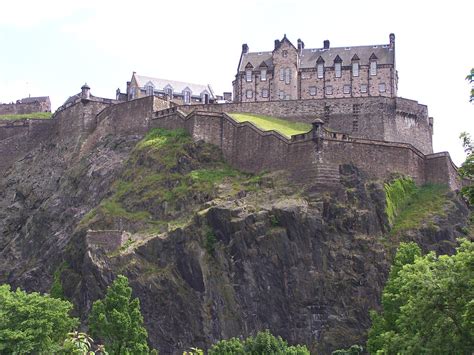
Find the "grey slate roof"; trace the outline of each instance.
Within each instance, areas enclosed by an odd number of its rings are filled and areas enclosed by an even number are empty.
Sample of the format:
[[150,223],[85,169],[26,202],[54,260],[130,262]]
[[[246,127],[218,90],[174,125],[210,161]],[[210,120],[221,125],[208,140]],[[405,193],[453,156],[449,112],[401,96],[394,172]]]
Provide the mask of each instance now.
[[[342,60],[342,65],[350,65],[354,55],[360,58],[360,63],[365,65],[369,63],[369,59],[372,54],[376,55],[378,64],[389,64],[393,65],[395,60],[395,54],[394,50],[390,49],[388,45],[375,45],[372,46],[337,47],[326,49],[319,48],[315,49],[304,49],[300,58],[300,68],[315,68],[317,60],[321,56],[324,61],[324,67],[333,66],[335,58],[339,55]],[[254,69],[258,69],[263,60],[266,63],[269,69],[273,69],[272,52],[256,52],[244,53],[241,61],[239,71],[244,71],[248,63],[251,63]]]
[[135,74],[135,78],[139,87],[144,88],[150,81],[153,85],[155,90],[164,90],[168,85],[172,87],[174,93],[182,93],[187,87],[191,92],[191,96],[200,96],[205,90],[210,94],[211,98],[214,98],[214,93],[210,85],[206,85],[189,83],[171,80],[155,78],[146,76],[139,75]]

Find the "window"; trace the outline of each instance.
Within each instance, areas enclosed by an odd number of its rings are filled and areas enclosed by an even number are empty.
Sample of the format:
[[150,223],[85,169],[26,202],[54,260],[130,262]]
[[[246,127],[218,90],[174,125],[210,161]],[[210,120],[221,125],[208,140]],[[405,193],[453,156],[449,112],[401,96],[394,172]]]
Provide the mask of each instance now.
[[336,63],[335,64],[335,76],[336,78],[340,78],[342,74],[342,63],[338,62]]
[[362,93],[367,93],[368,88],[366,84],[362,84],[360,87],[361,94]]
[[135,99],[136,95],[136,89],[137,88],[133,87],[131,89],[131,99]]
[[286,68],[285,71],[285,84],[290,84],[290,75],[291,73],[290,68]]
[[352,65],[352,73],[354,77],[358,77],[359,75],[359,63],[357,62],[353,62]]
[[379,91],[380,93],[384,93],[386,91],[386,87],[385,83],[380,83],[379,86]]
[[260,79],[261,81],[265,81],[267,80],[266,78],[267,70],[265,69],[261,69],[261,75]]
[[289,56],[288,55],[288,51],[287,50],[283,50],[282,52],[282,56],[285,57]]
[[269,97],[269,93],[268,89],[262,89],[262,96],[263,98],[267,98]]
[[246,70],[246,80],[247,82],[251,82],[252,80],[252,70]]
[[251,90],[246,90],[246,98],[251,99],[253,96],[253,91]]
[[309,86],[309,93],[311,96],[315,96],[317,93],[317,88],[315,86],[311,86],[310,88]]
[[371,61],[370,64],[370,75],[373,76],[377,75],[377,62],[375,61]]
[[170,87],[169,87],[165,89],[165,92],[167,96],[171,99],[173,98],[173,89]]
[[333,93],[332,86],[326,86],[325,92],[326,90],[326,95],[332,95]]
[[183,99],[185,104],[189,104],[191,100],[189,99],[191,99],[191,95],[190,91],[187,91],[187,90],[183,92]]
[[280,81],[283,81],[284,79],[285,72],[284,68],[281,68],[280,71]]
[[154,89],[152,85],[149,85],[145,87],[146,91],[146,95],[148,96],[152,96],[153,94]]
[[317,67],[317,77],[319,78],[323,78],[324,76],[324,65],[322,64],[318,64]]
[[285,98],[285,93],[283,91],[279,91],[279,99],[282,100]]
[[350,94],[351,92],[351,86],[349,85],[344,85],[343,88],[343,93],[346,94]]

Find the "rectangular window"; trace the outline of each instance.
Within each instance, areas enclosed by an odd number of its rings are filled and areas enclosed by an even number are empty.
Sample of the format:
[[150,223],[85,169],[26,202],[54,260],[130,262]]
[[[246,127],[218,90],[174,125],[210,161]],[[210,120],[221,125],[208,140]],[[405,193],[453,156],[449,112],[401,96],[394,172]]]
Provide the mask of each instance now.
[[250,70],[246,70],[246,80],[247,82],[251,82],[252,80],[252,71]]
[[309,86],[309,93],[311,96],[315,96],[317,92],[317,88],[315,86],[311,86],[310,88]]
[[279,91],[279,98],[280,100],[284,100],[285,96],[285,93],[283,91]]
[[377,75],[377,62],[375,61],[371,61],[370,64],[370,75],[373,76]]
[[367,90],[368,88],[366,84],[362,84],[360,87],[361,94],[362,93],[367,93]]
[[317,67],[317,74],[318,78],[323,78],[324,76],[324,65],[322,64],[318,64]]
[[269,93],[268,89],[262,89],[262,96],[263,98],[267,98],[269,97]]
[[253,91],[251,90],[246,90],[246,98],[251,99],[253,96]]
[[266,77],[267,71],[266,69],[262,69],[261,71],[261,75],[260,79],[261,81],[265,81],[267,80]]
[[349,85],[344,85],[343,89],[343,93],[346,94],[350,94],[351,92],[351,86]]
[[284,68],[281,68],[280,71],[280,81],[283,81],[284,79],[285,73]]
[[327,96],[328,95],[332,95],[333,93],[332,86],[326,86],[325,91]]
[[352,65],[352,73],[354,77],[358,77],[359,75],[359,63],[357,62],[353,62]]
[[290,68],[286,68],[285,71],[285,84],[290,84],[290,75],[291,73]]
[[335,63],[335,76],[336,78],[340,78],[342,75],[342,63]]
[[184,91],[184,102],[185,104],[189,104],[190,102],[190,92],[188,91]]
[[386,87],[385,83],[380,83],[379,86],[379,92],[382,93],[386,92]]

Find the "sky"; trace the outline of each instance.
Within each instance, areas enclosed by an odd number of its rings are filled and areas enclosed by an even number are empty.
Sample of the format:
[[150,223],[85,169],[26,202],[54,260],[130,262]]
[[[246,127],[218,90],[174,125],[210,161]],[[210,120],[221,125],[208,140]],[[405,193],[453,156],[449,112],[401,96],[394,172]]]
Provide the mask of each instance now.
[[0,102],[8,103],[27,96],[50,96],[54,110],[68,98],[79,92],[82,85],[87,81],[93,95],[114,98],[117,87],[123,92],[134,71],[142,75],[195,83],[210,84],[217,94],[232,90],[231,83],[235,76],[243,42],[247,43],[251,51],[267,51],[273,49],[274,40],[283,38],[284,33],[295,45],[298,38],[303,39],[306,48],[321,48],[324,39],[330,39],[331,47],[388,44],[390,32],[396,34],[396,64],[399,76],[399,96],[417,101],[428,106],[429,115],[434,117],[434,152],[449,151],[454,162],[459,166],[465,157],[458,135],[464,130],[474,135],[474,104],[469,103],[470,84],[464,79],[474,65],[474,52],[472,22],[474,1],[462,0],[445,1],[405,0],[390,1],[380,0],[299,1],[295,0],[158,1],[86,0],[27,0],[7,1],[3,0],[0,11]]

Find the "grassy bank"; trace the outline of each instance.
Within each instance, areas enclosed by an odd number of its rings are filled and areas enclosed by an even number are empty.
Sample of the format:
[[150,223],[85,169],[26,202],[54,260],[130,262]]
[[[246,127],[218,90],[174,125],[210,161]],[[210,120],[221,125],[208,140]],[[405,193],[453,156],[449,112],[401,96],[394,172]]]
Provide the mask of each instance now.
[[49,119],[53,116],[51,112],[35,112],[37,113],[21,114],[10,114],[0,115],[0,120],[14,120],[33,119]]

